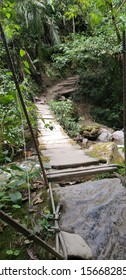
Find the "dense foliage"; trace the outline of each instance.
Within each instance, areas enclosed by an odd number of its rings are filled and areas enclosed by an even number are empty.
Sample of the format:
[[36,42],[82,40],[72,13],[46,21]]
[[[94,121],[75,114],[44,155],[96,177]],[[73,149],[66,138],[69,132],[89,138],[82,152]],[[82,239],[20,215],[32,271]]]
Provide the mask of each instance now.
[[[95,119],[114,128],[122,128],[123,124],[122,118],[123,114],[122,97],[122,31],[126,22],[125,7],[125,1],[109,0],[74,0],[70,1],[48,0],[44,1],[34,0],[25,0],[21,1],[9,0],[2,0],[0,10],[0,20],[5,33],[22,93],[30,115],[33,126],[35,125],[35,108],[32,102],[34,96],[38,90],[38,84],[44,90],[45,77],[51,78],[65,76],[75,73],[79,74],[79,88],[73,98],[77,100],[88,101],[93,105],[92,113]],[[1,62],[0,67],[0,158],[1,162],[11,161],[14,155],[24,145],[23,130],[27,131],[27,126],[15,87],[8,63],[5,49],[1,40],[0,45],[1,52],[0,57]],[[73,124],[74,120],[70,119],[71,131],[77,130]]]
[[78,116],[77,109],[74,104],[72,100],[70,99],[65,100],[67,101],[50,101],[50,107],[55,114],[56,118],[60,123],[65,130],[66,130],[70,137],[74,137],[78,135],[82,130],[81,123],[82,119],[79,117]]
[[125,9],[125,1],[90,1],[64,1],[60,6],[60,16],[62,13],[61,6],[63,10],[65,19],[64,24],[65,29],[67,29],[66,36],[62,36],[62,43],[54,48],[54,52],[52,57],[54,69],[56,69],[61,75],[65,74],[76,73],[80,75],[79,89],[74,97],[76,100],[87,101],[92,104],[92,114],[96,121],[100,121],[107,125],[116,129],[123,127],[123,112],[122,75],[122,31],[126,22]]
[[[33,128],[36,129],[36,109],[33,102],[36,95],[44,90],[49,81],[55,79],[74,74],[79,74],[78,91],[73,95],[73,100],[84,102],[87,101],[92,105],[92,113],[95,120],[115,128],[123,128],[122,75],[122,32],[126,23],[126,0],[21,0],[1,0],[0,9],[0,23],[4,30],[17,77],[20,87],[30,118]],[[17,165],[13,165],[12,161],[19,151],[26,150],[27,143],[30,139],[27,123],[20,102],[15,86],[8,62],[4,44],[0,39],[0,162],[1,166],[0,171],[1,176],[7,175],[7,182],[1,181],[0,190],[0,201],[2,209],[7,209],[11,212],[22,207],[25,191],[25,187],[32,186],[33,176],[38,176],[35,170],[29,170],[29,182],[25,171]],[[53,101],[51,105],[57,115],[58,121],[61,114],[60,122],[69,133],[71,137],[76,135],[81,131],[80,120],[77,116],[71,99],[66,101],[57,102]],[[42,219],[36,226],[36,232],[40,231],[42,227],[47,229],[49,226],[47,219]],[[7,254],[15,258],[19,253],[14,246],[11,250],[7,250]]]

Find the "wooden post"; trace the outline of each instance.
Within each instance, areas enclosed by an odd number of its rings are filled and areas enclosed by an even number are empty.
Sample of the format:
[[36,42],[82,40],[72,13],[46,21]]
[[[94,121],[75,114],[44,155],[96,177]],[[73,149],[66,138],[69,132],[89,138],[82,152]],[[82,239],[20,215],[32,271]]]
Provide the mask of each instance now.
[[124,134],[124,150],[125,166],[124,181],[124,183],[125,187],[126,185],[126,33],[124,30],[123,32],[123,118]]

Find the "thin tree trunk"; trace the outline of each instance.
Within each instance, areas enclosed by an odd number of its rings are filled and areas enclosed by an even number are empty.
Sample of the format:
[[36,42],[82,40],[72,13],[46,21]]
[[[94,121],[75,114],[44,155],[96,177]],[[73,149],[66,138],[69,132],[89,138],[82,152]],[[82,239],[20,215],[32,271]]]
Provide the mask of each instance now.
[[31,70],[33,74],[36,74],[36,70],[37,72],[35,65],[34,65],[32,60],[29,54],[25,48],[25,52],[26,58],[29,64]]
[[73,32],[75,35],[75,21],[74,16],[72,20],[73,28]]
[[37,83],[42,84],[42,80],[41,75],[40,77],[37,73],[37,70],[29,54],[27,50],[25,48],[25,55],[26,59],[29,64],[31,72],[31,73],[33,77]]
[[116,18],[114,14],[113,7],[112,3],[110,4],[109,4],[111,12],[113,26],[114,26],[117,38],[119,44],[122,40],[121,35],[117,26],[116,22]]

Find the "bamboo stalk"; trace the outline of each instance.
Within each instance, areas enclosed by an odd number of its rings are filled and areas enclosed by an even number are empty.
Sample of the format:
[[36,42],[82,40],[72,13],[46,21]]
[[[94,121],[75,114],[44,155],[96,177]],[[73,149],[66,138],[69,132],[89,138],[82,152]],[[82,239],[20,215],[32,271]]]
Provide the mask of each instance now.
[[34,241],[34,242],[42,247],[58,259],[63,259],[65,258],[61,255],[51,247],[44,241],[36,235],[34,235],[34,233],[26,228],[10,217],[1,210],[0,211],[0,219],[1,219],[16,230],[25,236],[29,239]]
[[126,185],[126,34],[124,29],[123,34],[123,118],[124,134],[124,152],[125,168],[124,181],[125,187]]

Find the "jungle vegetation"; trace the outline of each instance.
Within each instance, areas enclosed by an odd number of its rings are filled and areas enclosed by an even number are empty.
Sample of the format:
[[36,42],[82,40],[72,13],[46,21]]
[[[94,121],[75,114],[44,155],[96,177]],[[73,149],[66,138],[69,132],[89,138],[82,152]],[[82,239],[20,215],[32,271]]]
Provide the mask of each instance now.
[[[92,114],[97,121],[101,121],[106,125],[117,128],[122,128],[122,114],[123,110],[122,105],[122,32],[125,26],[126,20],[126,5],[125,1],[109,0],[75,0],[71,1],[49,0],[44,1],[34,0],[25,0],[21,1],[9,0],[8,1],[2,0],[0,10],[0,20],[3,27],[14,63],[20,85],[29,110],[32,111],[34,92],[36,92],[36,87],[42,91],[45,85],[45,77],[47,77],[47,82],[52,79],[56,80],[59,78],[73,74],[79,74],[79,88],[74,97],[77,100],[83,100],[84,103],[87,100],[93,104],[95,109],[92,110]],[[0,58],[1,62],[0,67],[0,127],[0,160],[7,161],[8,155],[12,158],[14,153],[22,146],[22,141],[21,137],[17,137],[20,133],[22,125],[20,122],[21,106],[19,106],[18,100],[3,44],[1,39],[0,44]],[[32,118],[32,122],[35,123],[35,118]],[[13,128],[13,122],[15,118],[15,125]]]
[[[126,22],[126,0],[21,0],[1,0],[0,7],[0,23],[3,27],[13,62],[20,87],[29,115],[35,134],[37,125],[36,120],[36,110],[34,102],[34,97],[43,93],[47,85],[74,74],[79,75],[78,91],[71,98],[77,102],[88,102],[92,104],[92,114],[95,120],[116,129],[123,127],[123,105],[122,82],[122,33],[125,28]],[[27,175],[23,169],[13,163],[13,161],[26,146],[31,145],[29,133],[27,125],[13,79],[2,38],[0,36],[0,166],[1,164],[0,173],[5,172],[8,174],[6,184],[1,181],[0,190],[0,208],[11,211],[22,207],[22,199],[27,182]],[[50,226],[47,219],[50,215],[48,208],[45,216],[37,225],[36,232],[40,231],[40,223],[45,230]],[[5,251],[10,258],[21,257],[18,248],[10,249]],[[39,175],[35,168],[30,168],[30,184],[33,184],[34,178],[38,178]],[[76,122],[70,117],[71,136],[76,129]],[[29,218],[26,214],[24,223],[29,224]],[[67,105],[71,106],[71,102]]]

